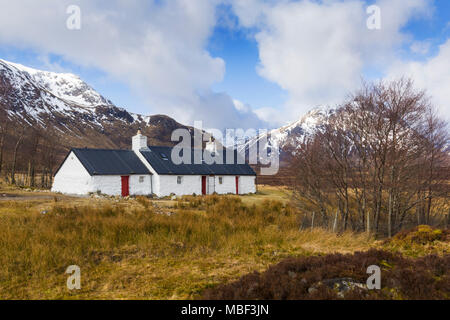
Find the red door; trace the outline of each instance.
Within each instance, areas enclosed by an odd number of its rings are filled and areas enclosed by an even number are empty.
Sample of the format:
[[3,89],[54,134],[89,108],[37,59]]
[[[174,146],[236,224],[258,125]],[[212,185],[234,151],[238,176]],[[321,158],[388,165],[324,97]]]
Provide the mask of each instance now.
[[122,196],[124,197],[129,196],[129,176],[122,176],[121,178],[121,182]]
[[202,176],[202,195],[206,195],[206,178],[207,178],[206,176]]
[[237,176],[235,177],[236,189],[236,193],[238,196],[239,192],[239,177]]

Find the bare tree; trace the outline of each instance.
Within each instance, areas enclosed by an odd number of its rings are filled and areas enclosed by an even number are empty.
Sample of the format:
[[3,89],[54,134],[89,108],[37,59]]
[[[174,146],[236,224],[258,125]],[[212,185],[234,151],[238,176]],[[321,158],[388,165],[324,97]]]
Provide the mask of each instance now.
[[[326,124],[305,144],[301,145],[292,167],[297,177],[293,193],[303,195],[303,199],[324,212],[339,210],[344,231],[348,226],[355,230],[368,230],[367,218],[373,222],[373,231],[378,234],[385,234],[390,237],[404,226],[406,221],[409,226],[413,221],[429,223],[432,214],[434,197],[445,197],[448,193],[446,181],[449,177],[445,166],[448,162],[448,130],[445,122],[439,119],[430,104],[425,92],[414,89],[412,81],[407,79],[401,79],[396,81],[366,84],[326,119]],[[423,218],[415,219],[413,208]]]

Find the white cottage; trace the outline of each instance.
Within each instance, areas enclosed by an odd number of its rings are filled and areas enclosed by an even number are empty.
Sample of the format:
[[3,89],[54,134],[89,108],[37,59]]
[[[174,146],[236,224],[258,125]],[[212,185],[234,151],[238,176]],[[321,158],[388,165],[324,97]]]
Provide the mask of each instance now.
[[132,195],[149,195],[153,194],[159,197],[174,195],[234,194],[246,194],[256,192],[256,174],[248,164],[219,164],[210,165],[203,162],[199,164],[175,164],[171,159],[172,147],[147,146],[147,137],[138,132],[132,139],[132,150],[78,149],[71,149],[55,174],[52,191],[68,194],[84,195],[98,192],[102,194],[127,196]]

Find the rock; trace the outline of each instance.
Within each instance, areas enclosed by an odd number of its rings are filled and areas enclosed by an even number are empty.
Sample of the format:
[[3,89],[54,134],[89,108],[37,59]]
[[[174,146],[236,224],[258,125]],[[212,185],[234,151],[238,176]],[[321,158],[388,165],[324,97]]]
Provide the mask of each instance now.
[[[360,289],[367,290],[366,285],[358,282],[351,278],[334,278],[330,279],[326,279],[322,281],[316,283],[308,289],[308,294],[312,294],[318,291],[318,287],[323,285],[335,291],[339,298],[344,298],[346,292],[356,289]],[[307,279],[302,279],[302,281],[305,280],[305,284]]]
[[335,290],[337,293],[338,297],[343,298],[344,298],[346,292],[359,288],[360,289],[366,290],[367,289],[366,285],[355,281],[354,279],[350,278],[333,278],[331,279],[327,279],[322,282],[323,284],[331,289]]

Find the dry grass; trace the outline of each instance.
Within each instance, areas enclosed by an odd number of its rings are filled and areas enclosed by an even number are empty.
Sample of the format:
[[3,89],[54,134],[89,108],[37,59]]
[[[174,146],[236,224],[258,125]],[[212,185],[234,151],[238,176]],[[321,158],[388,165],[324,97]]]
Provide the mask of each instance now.
[[[174,201],[158,201],[141,198],[127,200],[94,198],[74,198],[58,196],[55,200],[9,201],[0,201],[0,265],[0,298],[33,299],[175,299],[194,298],[207,288],[232,281],[252,271],[263,271],[270,265],[290,256],[306,256],[320,253],[339,252],[347,253],[359,250],[366,250],[379,244],[363,235],[348,233],[338,235],[319,229],[312,231],[299,231],[299,212],[289,204],[289,199],[284,189],[262,188],[257,195],[240,197],[230,196],[187,197]],[[81,290],[69,291],[66,287],[66,267],[73,264],[81,266]]]

